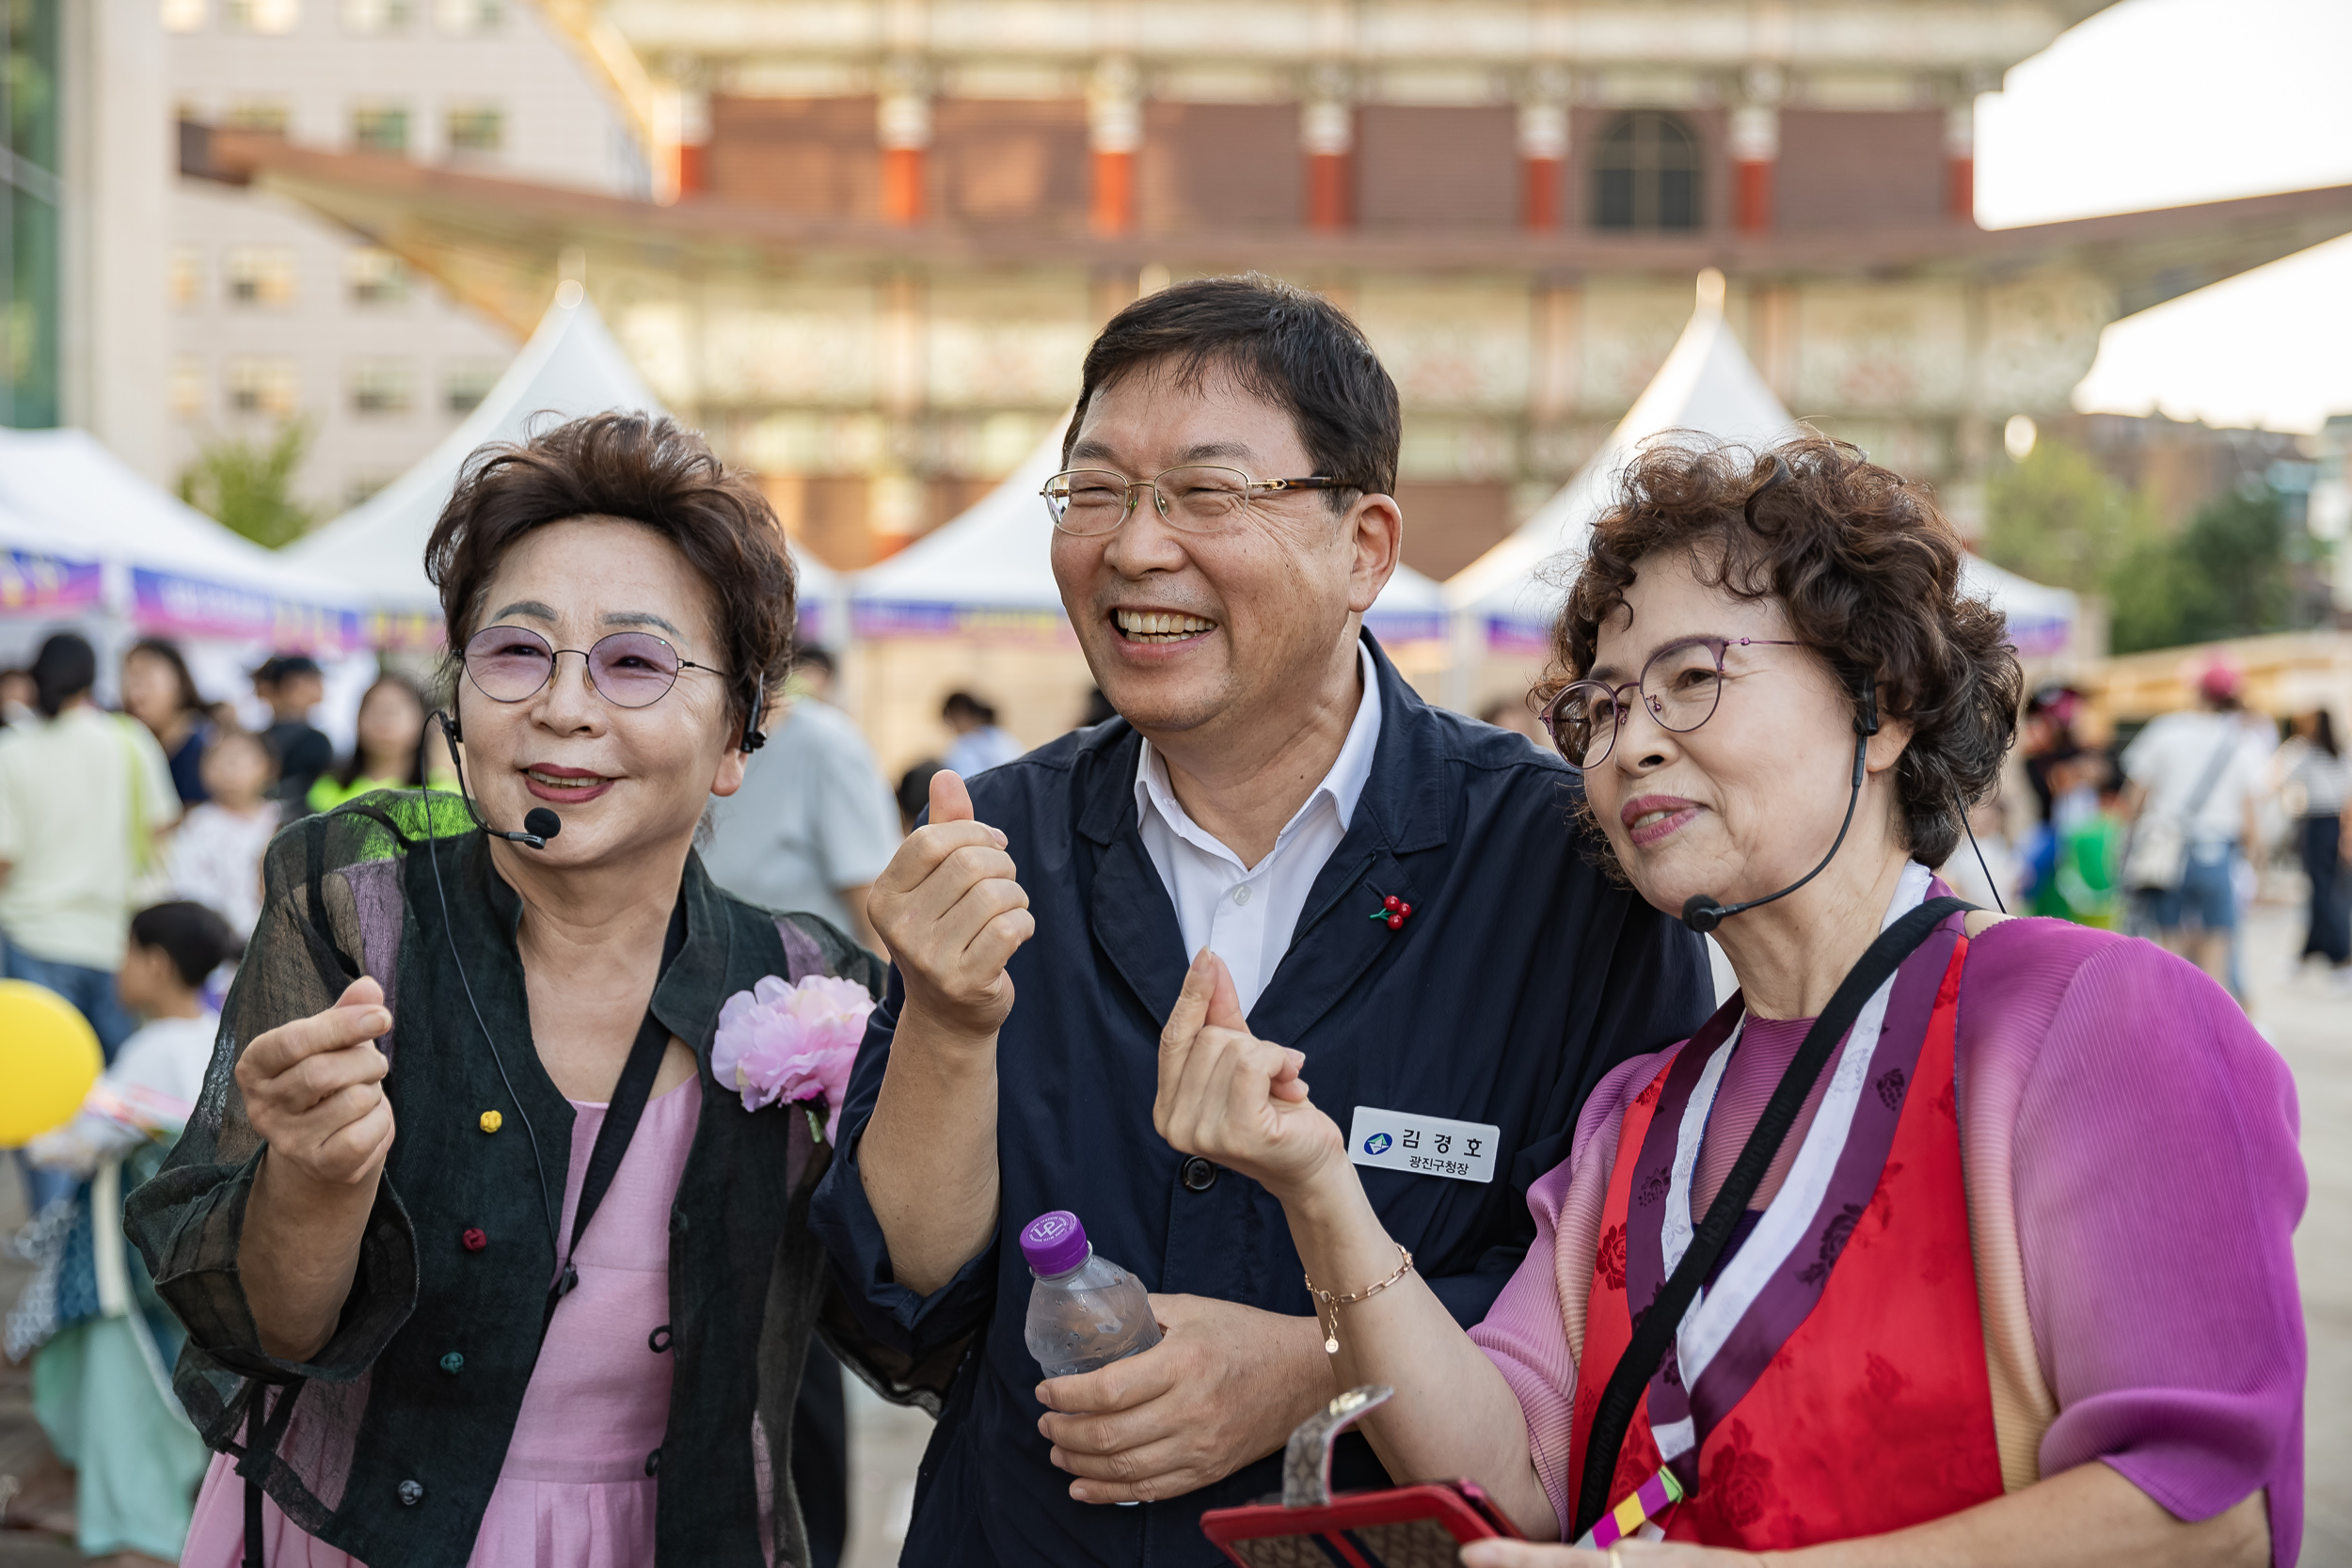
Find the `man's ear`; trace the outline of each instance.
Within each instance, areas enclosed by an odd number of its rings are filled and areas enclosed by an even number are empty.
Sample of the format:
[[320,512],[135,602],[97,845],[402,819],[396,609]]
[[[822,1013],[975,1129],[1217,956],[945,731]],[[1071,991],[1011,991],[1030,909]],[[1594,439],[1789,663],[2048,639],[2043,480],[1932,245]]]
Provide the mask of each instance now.
[[1360,614],[1369,610],[1400,564],[1403,527],[1401,509],[1393,497],[1377,492],[1361,495],[1349,509],[1345,521],[1354,542],[1355,555],[1351,578],[1350,610]]

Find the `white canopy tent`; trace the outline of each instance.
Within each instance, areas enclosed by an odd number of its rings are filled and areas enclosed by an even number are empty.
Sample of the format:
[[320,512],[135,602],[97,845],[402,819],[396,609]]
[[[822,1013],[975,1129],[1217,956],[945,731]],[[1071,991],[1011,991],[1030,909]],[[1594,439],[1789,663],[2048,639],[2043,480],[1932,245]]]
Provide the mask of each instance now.
[[[664,414],[580,286],[566,280],[528,343],[469,418],[414,466],[369,499],[288,547],[289,556],[336,578],[375,613],[377,641],[423,651],[438,644],[438,599],[422,567],[425,544],[468,457],[485,443],[516,440],[561,420],[615,408]],[[839,578],[803,552],[797,552],[803,637],[820,641],[839,626]]]
[[[84,431],[0,429],[0,641],[10,660],[22,659],[48,631],[72,625],[111,657],[136,636],[167,637],[180,643],[208,698],[245,697],[245,671],[273,649],[298,649],[317,655],[331,675],[365,644],[361,601],[342,582],[258,546],[153,485]],[[102,678],[110,689],[112,658]]]
[[1667,432],[1688,430],[1733,441],[1759,443],[1776,440],[1792,432],[1795,422],[1758,375],[1723,317],[1723,277],[1712,270],[1701,275],[1696,310],[1661,369],[1601,448],[1581,471],[1520,527],[1445,583],[1446,601],[1466,623],[1470,645],[1456,654],[1539,652],[1546,648],[1559,592],[1540,578],[1545,563],[1581,543],[1630,454],[1645,441]]
[[[1561,590],[1545,578],[1546,563],[1581,546],[1632,453],[1645,442],[1681,431],[1754,446],[1774,442],[1794,433],[1797,423],[1759,376],[1723,316],[1724,280],[1712,268],[1699,276],[1695,311],[1659,372],[1599,451],[1569,483],[1514,532],[1446,582],[1443,593],[1455,616],[1454,684],[1456,696],[1466,698],[1486,658],[1522,659],[1545,656]],[[2030,657],[2056,653],[2066,646],[2079,619],[2079,602],[2070,591],[2039,585],[1970,555],[1963,565],[1963,585],[2007,612],[2019,653]]]
[[[851,624],[858,638],[959,635],[977,638],[1051,639],[1064,635],[1068,622],[1049,562],[1052,531],[1040,493],[1047,479],[1060,469],[1064,420],[1011,475],[973,506],[888,560],[851,577],[849,594]],[[1432,579],[1401,564],[1365,619],[1383,644],[1438,641],[1446,635],[1446,610],[1441,587]]]

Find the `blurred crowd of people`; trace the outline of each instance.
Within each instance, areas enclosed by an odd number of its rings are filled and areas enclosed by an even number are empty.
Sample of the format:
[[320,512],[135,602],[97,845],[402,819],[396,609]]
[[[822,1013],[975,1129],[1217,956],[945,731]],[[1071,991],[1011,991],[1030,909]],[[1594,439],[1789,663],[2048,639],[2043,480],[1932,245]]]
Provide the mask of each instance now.
[[[9,1520],[74,1532],[86,1551],[129,1562],[174,1560],[205,1455],[162,1377],[183,1335],[120,1234],[120,1194],[157,1166],[199,1095],[228,981],[262,910],[262,857],[285,824],[384,787],[455,787],[451,755],[418,681],[388,670],[364,689],[344,753],[312,721],[326,695],[322,667],[304,653],[278,653],[251,672],[255,726],[231,703],[205,701],[180,649],[156,638],[133,643],[119,667],[119,714],[101,707],[96,650],[72,633],[50,637],[29,667],[0,673],[0,966],[67,998],[89,1022],[109,1065],[78,1117],[20,1154],[33,1224],[18,1245],[39,1267],[36,1289],[8,1319],[8,1354],[35,1357],[36,1409],[56,1459],[9,1503]],[[2150,721],[2118,752],[2082,740],[2084,697],[2070,686],[2044,686],[2026,704],[2014,769],[2031,795],[2027,828],[2010,832],[1997,795],[1970,815],[1979,846],[1956,855],[1947,875],[1971,895],[2044,916],[2153,937],[2246,996],[2238,931],[2260,869],[2276,854],[2298,858],[2310,887],[2306,937],[2296,966],[2320,961],[2332,987],[2352,992],[2352,843],[2342,831],[2347,772],[2334,718],[2322,707],[2278,723],[2245,707],[2237,672],[2215,662],[2196,681],[2197,705]],[[987,698],[958,689],[942,703],[943,750],[888,782],[857,724],[834,702],[836,663],[824,648],[803,643],[771,721],[774,748],[734,797],[713,801],[702,853],[716,882],[754,905],[814,911],[882,952],[866,901],[945,769],[970,778],[1022,753]],[[1547,744],[1528,703],[1496,702],[1479,718]],[[837,1560],[847,1520],[811,1518],[819,1560]],[[1115,716],[1097,690],[1077,719],[1087,726]]]
[[2306,932],[2294,972],[2318,959],[2332,989],[2352,994],[2352,869],[2342,824],[2347,773],[2332,713],[2318,706],[2280,721],[2245,705],[2242,673],[2218,659],[2198,673],[2194,706],[2157,716],[2115,752],[2079,739],[2084,700],[2071,686],[2045,686],[2029,699],[2018,750],[2034,813],[2013,857],[2010,889],[2029,912],[2148,937],[2198,963],[2244,1003],[2249,996],[2239,931],[2264,869],[2277,860],[2298,862],[2307,884]]

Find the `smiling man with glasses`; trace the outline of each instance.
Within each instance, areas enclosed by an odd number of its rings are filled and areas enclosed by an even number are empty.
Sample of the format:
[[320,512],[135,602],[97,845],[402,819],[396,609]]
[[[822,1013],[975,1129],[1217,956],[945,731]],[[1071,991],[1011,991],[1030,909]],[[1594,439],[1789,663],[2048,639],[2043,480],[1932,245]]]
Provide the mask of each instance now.
[[[1212,1564],[1198,1514],[1279,1489],[1277,1455],[1292,1426],[1335,1392],[1321,1332],[1278,1205],[1254,1181],[1170,1150],[1152,1129],[1162,1031],[1195,952],[1212,950],[1228,975],[1212,1018],[1301,1052],[1315,1101],[1345,1125],[1381,1217],[1463,1323],[1482,1319],[1534,1232],[1523,1189],[1564,1155],[1584,1094],[1614,1059],[1687,1035],[1711,1003],[1698,941],[1602,878],[1572,815],[1572,774],[1517,736],[1424,705],[1361,625],[1397,564],[1404,521],[1393,494],[1401,425],[1395,388],[1354,324],[1320,296],[1258,277],[1197,280],[1145,297],[1115,317],[1089,351],[1063,461],[1039,507],[1060,592],[1096,681],[1120,715],[963,784],[949,773],[933,782],[930,814],[873,888],[872,917],[898,959],[840,1121],[842,1151],[813,1207],[863,1332],[902,1356],[905,1389],[943,1404],[901,1560],[925,1564]],[[1040,1212],[1073,1209],[1097,1249],[1151,1287],[1162,1342],[1097,1372],[1042,1382],[1021,1333],[1030,1282],[1012,1238]],[[1377,1461],[1357,1439],[1342,1445],[1336,1485],[1376,1484]]]

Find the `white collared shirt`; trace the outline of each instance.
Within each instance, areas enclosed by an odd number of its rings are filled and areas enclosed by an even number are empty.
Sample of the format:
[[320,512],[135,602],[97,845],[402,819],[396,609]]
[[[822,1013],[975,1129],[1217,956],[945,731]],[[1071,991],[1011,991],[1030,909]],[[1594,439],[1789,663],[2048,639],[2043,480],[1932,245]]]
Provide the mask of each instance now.
[[1371,770],[1382,719],[1375,667],[1369,652],[1359,644],[1363,695],[1340,752],[1327,776],[1284,827],[1271,851],[1253,868],[1190,817],[1173,793],[1166,765],[1147,737],[1142,743],[1136,784],[1140,836],[1175,907],[1187,958],[1206,945],[1225,960],[1247,1015],[1286,954],[1313,882],[1345,835]]

